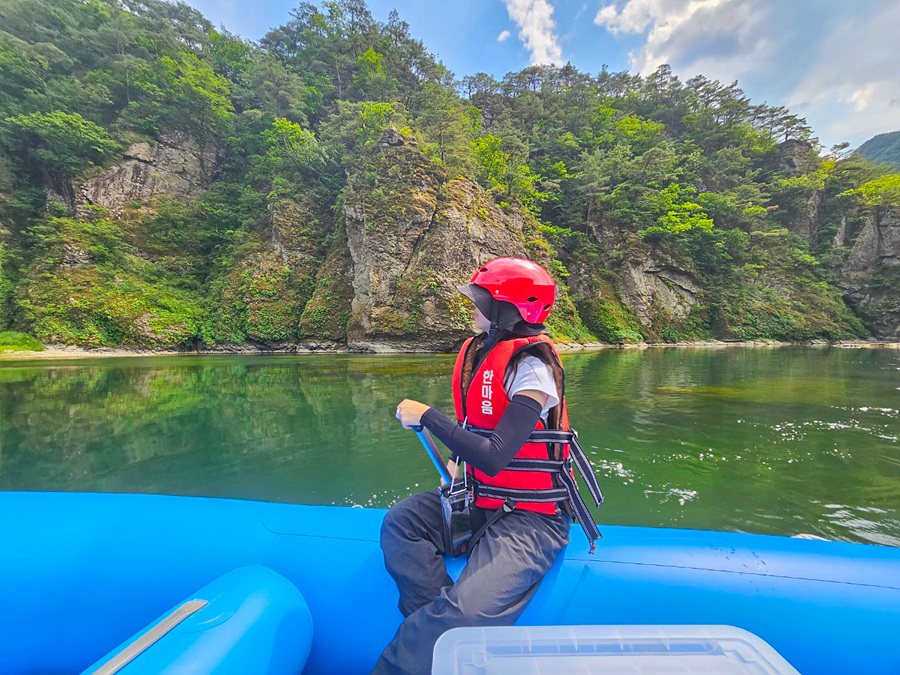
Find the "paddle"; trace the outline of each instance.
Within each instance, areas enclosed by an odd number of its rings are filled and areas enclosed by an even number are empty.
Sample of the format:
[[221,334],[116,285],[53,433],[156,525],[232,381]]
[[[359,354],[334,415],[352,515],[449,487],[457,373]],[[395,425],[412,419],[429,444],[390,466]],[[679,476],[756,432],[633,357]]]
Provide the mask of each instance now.
[[467,554],[470,549],[470,542],[472,535],[471,507],[474,499],[470,486],[464,476],[463,480],[454,482],[428,430],[421,425],[411,425],[440,475],[444,483],[440,488],[440,492],[445,548],[447,554],[456,557]]
[[412,425],[410,428],[414,430],[444,482],[449,483],[453,480],[428,430],[421,425]]

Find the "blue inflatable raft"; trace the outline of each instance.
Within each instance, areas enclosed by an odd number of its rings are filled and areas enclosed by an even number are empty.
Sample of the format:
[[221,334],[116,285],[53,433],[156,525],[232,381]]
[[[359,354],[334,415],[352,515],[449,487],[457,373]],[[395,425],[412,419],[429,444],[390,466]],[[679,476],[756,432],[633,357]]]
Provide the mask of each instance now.
[[[179,673],[291,673],[348,675],[368,672],[401,621],[394,584],[385,571],[377,538],[384,511],[165,496],[55,493],[0,493],[0,607],[0,671],[6,675],[116,672],[125,675],[168,672],[163,665],[181,658]],[[802,673],[900,673],[900,549],[769,536],[606,526],[595,555],[589,555],[578,530],[520,620],[518,625],[731,625],[760,636]],[[132,657],[140,640],[153,643],[142,655]],[[192,671],[185,663],[203,658],[207,664]],[[463,561],[451,561],[457,572]]]

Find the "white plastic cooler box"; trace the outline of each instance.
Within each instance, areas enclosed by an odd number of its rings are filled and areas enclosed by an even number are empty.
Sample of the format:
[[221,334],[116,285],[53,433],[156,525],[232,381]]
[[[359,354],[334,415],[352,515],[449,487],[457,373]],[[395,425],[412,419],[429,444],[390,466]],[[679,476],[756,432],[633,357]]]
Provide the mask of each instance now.
[[520,626],[453,629],[442,635],[435,645],[432,675],[800,675],[797,671],[767,643],[750,632],[731,626],[708,625],[704,626]]

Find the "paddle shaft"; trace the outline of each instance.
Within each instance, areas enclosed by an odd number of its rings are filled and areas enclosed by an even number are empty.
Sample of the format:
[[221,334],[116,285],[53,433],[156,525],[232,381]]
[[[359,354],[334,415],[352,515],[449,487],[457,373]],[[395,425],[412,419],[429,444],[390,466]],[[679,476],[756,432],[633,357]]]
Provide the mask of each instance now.
[[444,482],[449,483],[453,480],[447,468],[441,455],[436,446],[432,437],[427,429],[420,425],[410,426],[415,432]]

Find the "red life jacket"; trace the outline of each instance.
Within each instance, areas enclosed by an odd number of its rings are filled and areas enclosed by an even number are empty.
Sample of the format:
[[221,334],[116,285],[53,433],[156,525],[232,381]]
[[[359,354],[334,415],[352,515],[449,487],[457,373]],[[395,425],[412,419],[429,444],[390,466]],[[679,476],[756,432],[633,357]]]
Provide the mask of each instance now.
[[[535,430],[551,429],[568,431],[569,427],[564,396],[562,370],[557,352],[549,338],[544,335],[505,339],[492,347],[482,362],[475,367],[475,353],[481,337],[470,338],[463,346],[456,360],[453,378],[453,393],[456,415],[459,423],[485,430],[494,430],[510,401],[504,387],[505,378],[511,362],[525,350],[534,353],[541,351],[553,371],[560,403],[547,413],[548,424],[538,420]],[[491,476],[469,465],[467,469],[476,482],[476,486],[494,487],[520,491],[553,490],[558,494],[563,490],[552,474],[546,471],[502,470],[495,476]],[[560,443],[525,442],[513,460],[567,460],[569,456],[569,445]],[[560,501],[566,497],[548,498],[543,501],[519,501],[517,508],[545,514],[555,514]],[[476,487],[476,506],[495,510],[503,505],[503,499],[480,496]]]

